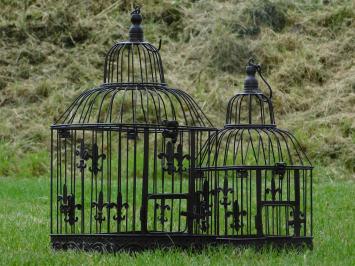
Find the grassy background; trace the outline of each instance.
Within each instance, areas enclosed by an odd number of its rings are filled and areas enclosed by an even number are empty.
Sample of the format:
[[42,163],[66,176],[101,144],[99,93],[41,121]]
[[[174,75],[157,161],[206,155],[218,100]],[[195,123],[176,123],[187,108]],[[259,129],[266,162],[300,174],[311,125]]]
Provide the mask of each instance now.
[[259,252],[251,248],[245,249],[238,249],[231,247],[210,248],[198,253],[178,250],[160,250],[143,252],[132,256],[128,253],[108,254],[77,252],[53,252],[50,248],[48,233],[49,209],[48,178],[0,178],[0,220],[0,265],[46,265],[50,264],[57,265],[97,265],[98,263],[106,265],[221,265],[347,265],[355,265],[355,242],[354,238],[355,226],[353,221],[355,209],[352,201],[355,185],[352,181],[340,181],[336,183],[329,182],[316,185],[314,198],[315,202],[314,211],[315,222],[314,233],[315,237],[313,250],[306,249],[302,251],[290,250],[283,250],[279,251],[268,248]]
[[252,250],[214,249],[198,255],[175,251],[168,252],[168,256],[162,251],[144,253],[135,258],[124,254],[117,257],[82,253],[76,258],[73,253],[52,253],[48,247],[48,170],[49,126],[60,113],[64,111],[74,97],[86,89],[102,83],[103,56],[115,41],[127,38],[132,1],[103,1],[0,0],[0,209],[1,221],[0,262],[20,264],[38,259],[40,264],[51,262],[93,263],[97,261],[154,263],[158,260],[175,264],[230,263],[327,264],[354,264],[354,205],[351,201],[355,186],[355,32],[354,28],[355,4],[350,0],[308,0],[288,1],[236,0],[214,1],[210,0],[138,1],[143,7],[145,38],[157,46],[160,36],[163,42],[161,53],[169,86],[182,88],[192,95],[215,124],[222,127],[228,99],[242,88],[245,64],[252,55],[262,64],[265,75],[273,88],[277,125],[293,131],[315,166],[315,250],[301,253],[285,251],[280,253],[270,250],[259,253]]

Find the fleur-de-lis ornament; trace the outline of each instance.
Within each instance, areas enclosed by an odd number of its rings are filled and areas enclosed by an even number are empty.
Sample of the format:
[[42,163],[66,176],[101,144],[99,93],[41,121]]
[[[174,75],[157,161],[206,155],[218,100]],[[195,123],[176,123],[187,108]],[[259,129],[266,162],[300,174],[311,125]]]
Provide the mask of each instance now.
[[73,225],[78,221],[78,217],[75,216],[75,211],[76,209],[81,210],[81,204],[75,204],[75,198],[74,194],[68,194],[67,187],[66,183],[63,186],[63,194],[59,196],[58,197],[58,201],[62,202],[60,206],[60,212],[64,214],[64,221],[70,223],[68,224]]
[[276,178],[272,177],[271,182],[271,188],[266,188],[265,191],[268,195],[270,193],[272,197],[272,200],[275,201],[276,199],[276,195],[277,193],[281,193],[282,192],[281,188],[276,188],[276,184],[275,179]]
[[203,187],[201,192],[202,198],[202,200],[199,205],[200,205],[199,208],[200,210],[199,217],[201,217],[201,230],[205,232],[206,231],[207,231],[209,226],[208,223],[208,216],[212,215],[211,214],[210,209],[211,205],[209,203],[209,193],[210,195],[209,187],[209,183],[206,179],[203,184]]
[[218,190],[219,192],[223,192],[223,198],[220,202],[220,204],[224,206],[225,210],[231,203],[232,202],[228,201],[228,195],[229,193],[233,193],[235,191],[231,188],[229,188],[228,182],[228,178],[227,174],[224,178],[223,186],[222,190],[220,187]]
[[92,160],[92,166],[88,169],[95,175],[97,175],[98,172],[102,171],[102,165],[100,168],[98,162],[100,158],[103,160],[107,159],[105,154],[99,154],[98,147],[99,146],[95,143],[93,143],[92,148],[92,152],[89,156]]
[[170,141],[168,141],[166,145],[166,152],[164,153],[160,153],[158,156],[159,159],[166,159],[166,167],[163,167],[163,170],[167,171],[170,176],[176,169],[174,165],[174,147],[172,142]]
[[170,206],[166,204],[165,205],[165,201],[166,200],[162,199],[160,204],[158,203],[155,204],[155,209],[160,209],[160,215],[159,220],[162,225],[166,222],[169,220],[165,217],[165,211],[168,210],[168,211],[170,210]]
[[233,211],[229,212],[227,212],[227,216],[233,216],[233,223],[229,225],[233,228],[238,231],[243,225],[240,218],[242,216],[246,216],[247,214],[248,213],[244,210],[240,210],[239,204],[237,200],[236,199],[233,203]]
[[86,147],[83,139],[80,140],[80,145],[78,149],[76,151],[76,155],[79,156],[80,160],[77,166],[82,172],[86,167],[86,165],[85,161],[87,161],[90,157],[90,155],[88,149]]
[[107,206],[107,203],[104,203],[103,194],[102,190],[101,192],[100,190],[97,202],[92,202],[92,208],[96,208],[96,212],[97,212],[95,216],[94,215],[95,220],[99,222],[101,224],[106,219],[103,215],[103,208]]
[[118,192],[117,198],[117,202],[115,203],[111,203],[114,208],[115,206],[116,210],[116,215],[113,216],[113,219],[119,223],[125,219],[125,215],[122,215],[122,213],[123,207],[127,212],[127,210],[129,207],[128,203],[123,203],[122,197],[122,193],[120,192]]
[[183,173],[181,172],[186,171],[186,168],[183,167],[183,163],[184,159],[190,160],[190,156],[188,154],[184,155],[183,154],[183,148],[181,144],[178,144],[177,146],[177,150],[175,154],[174,153],[174,158],[176,159],[178,163],[178,167],[177,171],[180,173]]

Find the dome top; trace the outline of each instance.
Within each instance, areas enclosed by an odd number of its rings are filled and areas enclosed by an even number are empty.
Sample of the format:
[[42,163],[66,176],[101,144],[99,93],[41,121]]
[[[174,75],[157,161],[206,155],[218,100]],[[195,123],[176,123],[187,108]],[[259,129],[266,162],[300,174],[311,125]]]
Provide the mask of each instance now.
[[120,41],[114,44],[106,54],[104,66],[104,83],[142,83],[165,84],[164,71],[159,51],[160,49],[161,41],[158,48],[146,41],[144,41],[144,36],[143,29],[141,25],[142,19],[140,8],[137,6],[131,14],[131,20],[132,24],[129,30],[129,37],[128,41]]
[[[244,83],[244,90],[231,98],[228,104],[225,127],[214,134],[208,139],[201,154],[202,160],[201,166],[204,167],[212,166],[219,170],[235,168],[236,169],[251,167],[252,170],[259,166],[272,168],[276,165],[280,166],[308,168],[312,167],[310,162],[299,143],[293,135],[286,130],[278,129],[275,124],[272,100],[272,90],[270,86],[264,78],[261,72],[261,66],[249,60],[246,70],[247,76]],[[263,94],[259,87],[258,81],[255,76],[257,72],[269,89],[269,96]]]
[[[271,88],[262,75],[260,65],[254,64],[252,60],[249,60],[246,70],[247,77],[244,82],[244,92],[238,93],[229,100],[226,117],[226,127],[256,126],[267,126],[271,127],[275,126],[275,123],[272,100],[272,92]],[[257,72],[269,89],[270,93],[269,96],[264,95],[262,91],[259,88],[258,81],[255,76]]]
[[311,163],[306,155],[303,151],[297,139],[288,131],[276,128],[262,127],[257,128],[225,128],[221,130],[216,134],[212,135],[208,141],[202,153],[202,166],[212,165],[218,168],[231,167],[249,167],[268,166],[272,167],[278,164],[283,164],[289,167],[296,166],[311,167]]
[[204,127],[213,128],[212,124],[191,96],[182,90],[170,88],[165,84],[164,73],[159,50],[151,44],[143,40],[143,31],[141,26],[142,18],[139,7],[135,9],[131,14],[132,25],[129,31],[129,40],[115,43],[106,54],[104,68],[104,81],[102,85],[86,91],[79,95],[64,113],[56,121],[54,128],[63,126],[78,127],[102,126],[106,127],[129,126],[159,127],[165,125],[167,121],[172,121],[181,127]]
[[165,124],[165,121],[177,121],[180,127],[213,127],[211,123],[191,96],[184,92],[178,89],[168,88],[164,85],[146,84],[130,84],[113,83],[109,84],[103,84],[102,86],[88,90],[79,95],[64,113],[60,116],[55,125],[66,125],[75,126],[82,125],[84,126],[93,125],[97,126],[99,124],[106,127],[141,125],[147,127],[154,127]]

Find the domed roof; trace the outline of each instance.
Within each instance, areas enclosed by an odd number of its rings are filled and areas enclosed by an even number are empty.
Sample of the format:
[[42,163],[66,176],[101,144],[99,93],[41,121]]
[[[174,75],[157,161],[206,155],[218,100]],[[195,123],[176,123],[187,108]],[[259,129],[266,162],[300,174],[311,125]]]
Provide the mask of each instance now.
[[164,125],[166,121],[176,121],[180,127],[213,127],[212,124],[192,97],[182,90],[167,87],[165,83],[163,67],[160,56],[159,49],[144,40],[143,31],[140,24],[142,20],[138,7],[131,14],[132,25],[129,32],[129,40],[115,43],[106,54],[104,66],[104,83],[100,86],[88,90],[79,95],[64,113],[58,119],[53,127],[61,127],[67,125],[74,126],[87,126],[98,125],[107,127],[121,125],[139,125],[151,127]]
[[247,77],[244,83],[244,91],[233,96],[228,103],[226,119],[226,126],[241,125],[274,125],[275,123],[272,101],[271,102],[272,93],[271,89],[269,85],[264,79],[260,71],[258,71],[261,76],[267,85],[270,91],[270,97],[265,96],[259,88],[258,82],[255,76],[257,70],[261,67],[257,65],[253,65],[251,61],[250,62],[246,69]]
[[236,127],[232,128],[225,128],[219,131],[218,134],[214,134],[207,142],[214,147],[206,145],[202,155],[204,161],[203,165],[216,165],[217,167],[250,166],[273,166],[279,163],[284,163],[288,166],[310,166],[311,164],[305,153],[304,153],[295,137],[287,131],[279,129],[275,127],[267,127],[241,128]]
[[129,84],[111,83],[83,92],[61,116],[57,121],[57,124],[96,124],[115,125],[119,124],[130,125],[149,125],[154,126],[159,125],[163,125],[165,121],[178,121],[179,126],[213,127],[211,123],[201,110],[193,98],[183,91],[176,89],[168,88],[160,84]]
[[[255,65],[250,60],[247,69],[247,77],[244,84],[244,91],[232,97],[228,104],[225,127],[210,137],[205,144],[201,157],[203,162],[201,167],[211,166],[216,169],[227,169],[242,167],[274,166],[281,163],[291,167],[298,166],[311,167],[311,163],[304,152],[296,139],[290,132],[277,128],[275,124],[272,101],[272,89],[262,76],[260,65]],[[257,79],[254,77],[257,71],[267,85],[270,91],[270,96],[265,96],[259,88]]]

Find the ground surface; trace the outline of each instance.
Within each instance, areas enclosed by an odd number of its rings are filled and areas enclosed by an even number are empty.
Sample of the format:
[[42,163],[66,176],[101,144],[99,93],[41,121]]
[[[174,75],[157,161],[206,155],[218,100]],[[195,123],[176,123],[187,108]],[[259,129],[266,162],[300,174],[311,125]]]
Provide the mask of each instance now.
[[115,265],[227,265],[233,264],[238,265],[355,265],[355,225],[353,221],[355,214],[355,207],[352,200],[355,189],[355,183],[347,181],[332,182],[328,181],[315,184],[314,212],[314,249],[301,251],[289,250],[278,251],[271,249],[266,249],[262,251],[229,247],[211,248],[198,253],[176,250],[161,250],[144,252],[133,255],[127,253],[107,254],[76,252],[55,252],[50,249],[49,236],[49,211],[48,178],[0,178],[0,221],[0,265],[46,265],[50,264],[65,265],[104,265],[108,264]]

